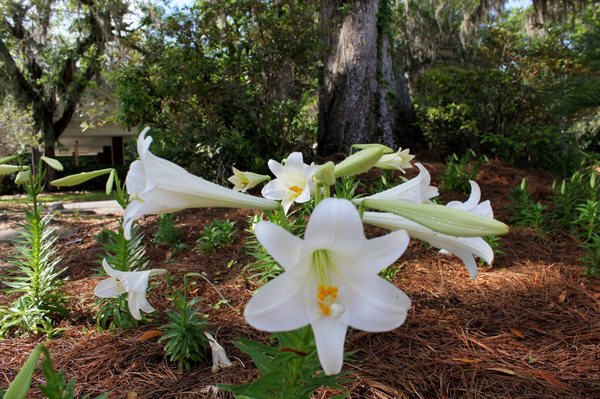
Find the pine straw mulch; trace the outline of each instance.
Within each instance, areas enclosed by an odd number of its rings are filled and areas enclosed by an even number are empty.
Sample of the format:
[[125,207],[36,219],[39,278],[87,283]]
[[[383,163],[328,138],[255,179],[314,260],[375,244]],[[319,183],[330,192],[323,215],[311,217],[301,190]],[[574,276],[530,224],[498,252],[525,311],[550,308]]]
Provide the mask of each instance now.
[[[376,334],[349,330],[345,349],[356,351],[353,361],[343,366],[353,379],[350,387],[355,398],[600,398],[600,279],[586,278],[579,260],[583,253],[569,235],[543,238],[528,229],[513,228],[502,240],[503,254],[497,255],[493,268],[483,268],[478,279],[470,280],[460,261],[414,242],[400,259],[394,283],[408,294],[413,303],[405,324],[394,331]],[[219,292],[201,278],[191,292],[203,298],[203,309],[210,317],[211,329],[236,365],[217,374],[210,373],[210,360],[187,373],[180,373],[175,365],[165,360],[161,343],[141,336],[160,327],[160,320],[129,331],[97,332],[95,328],[93,288],[98,280],[93,271],[101,254],[93,238],[103,227],[115,228],[114,219],[83,216],[74,221],[64,215],[58,218],[59,224],[68,226],[74,233],[60,242],[60,251],[70,279],[65,287],[71,298],[72,314],[60,324],[65,333],[48,343],[56,367],[77,380],[77,392],[96,393],[112,390],[112,398],[124,398],[134,391],[138,398],[228,398],[232,396],[215,388],[218,383],[238,384],[252,380],[258,375],[249,358],[234,347],[233,342],[239,338],[266,339],[267,335],[250,328],[242,318],[243,308],[257,285],[242,268],[250,259],[245,255],[242,238],[224,253],[204,256],[188,251],[175,257],[164,248],[147,247],[152,268],[167,268],[180,283],[182,274],[192,271],[202,272]],[[528,173],[534,197],[544,199],[551,177],[543,173],[506,168],[492,162],[486,165],[478,177],[485,199],[491,199],[498,218],[505,220],[510,209],[505,194]],[[242,210],[186,210],[176,215],[185,242],[192,248],[203,227],[215,217],[236,220],[238,228],[242,226],[248,213]],[[27,337],[0,340],[0,386],[7,385],[41,337]],[[153,292],[150,300],[160,311],[168,306],[164,283]],[[148,217],[142,229],[150,238],[157,227],[157,217]],[[315,394],[315,398],[330,398],[336,393],[322,388]],[[221,298],[222,294],[229,302],[218,309],[212,308]],[[44,381],[39,373],[35,375],[36,384]],[[0,295],[0,304],[10,300]]]

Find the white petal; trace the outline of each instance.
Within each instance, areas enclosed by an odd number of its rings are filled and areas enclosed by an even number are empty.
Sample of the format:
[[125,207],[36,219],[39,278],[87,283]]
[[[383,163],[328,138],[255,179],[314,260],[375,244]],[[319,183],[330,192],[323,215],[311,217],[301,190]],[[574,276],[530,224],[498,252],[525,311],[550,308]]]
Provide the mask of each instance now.
[[333,375],[338,374],[341,370],[343,362],[344,346],[347,325],[338,319],[333,317],[324,317],[313,321],[311,324],[315,338],[319,360],[326,375]]
[[360,280],[353,279],[347,280],[346,285],[353,291],[350,295],[350,301],[348,305],[349,325],[360,330],[372,332],[379,332],[392,330],[404,323],[411,304],[410,300],[406,294],[398,288],[384,279],[372,274],[371,275],[363,274],[354,277],[360,277]]
[[106,260],[107,259],[103,259],[102,264],[102,266],[104,270],[109,276],[113,277],[117,275],[116,270],[113,268],[111,266]]
[[141,320],[140,307],[138,302],[138,298],[139,299],[137,294],[133,292],[129,292],[128,297],[128,308],[133,318],[137,320]]
[[304,326],[309,323],[305,294],[304,290],[306,275],[306,271],[297,274],[298,268],[294,268],[292,271],[286,272],[277,277],[258,290],[245,307],[244,316],[249,324],[258,329],[266,331],[287,331],[296,329]]
[[139,309],[146,313],[151,313],[155,311],[155,310],[148,301],[145,295],[141,295],[137,297],[138,299],[138,303]]
[[146,185],[146,175],[143,163],[141,160],[136,160],[131,164],[125,180],[126,187],[129,194],[135,194],[139,193],[143,191]]
[[287,191],[287,187],[282,183],[280,179],[276,179],[271,181],[264,186],[261,191],[261,195],[266,198],[274,200],[280,200],[285,198]]
[[368,240],[357,246],[356,256],[360,258],[362,262],[367,264],[374,273],[378,273],[385,268],[396,261],[405,251],[409,243],[409,236],[407,232],[403,230],[399,230],[384,236]]
[[289,154],[286,160],[285,165],[287,167],[301,168],[299,170],[303,170],[304,166],[303,157],[302,153],[298,152],[294,152],[290,154]]
[[142,130],[142,131],[138,137],[137,144],[137,146],[138,156],[142,157],[149,149],[150,146],[152,142],[152,138],[150,137],[145,137],[147,132],[151,129],[147,127]]
[[300,253],[303,246],[302,240],[281,227],[269,222],[258,222],[255,228],[255,234],[259,242],[264,246],[267,251],[273,258],[277,262],[287,271],[291,270],[300,260]]
[[115,280],[111,278],[101,281],[95,288],[94,292],[97,297],[104,298],[115,298],[126,292],[121,286],[117,285]]
[[316,249],[325,248],[340,252],[355,250],[357,246],[362,244],[366,239],[363,228],[363,224],[357,210],[350,201],[340,199],[328,198],[321,201],[314,210],[308,222],[305,233],[305,240],[306,250],[311,251]]
[[270,159],[268,162],[268,166],[272,173],[277,177],[280,175],[283,169],[283,165],[280,163],[274,160]]

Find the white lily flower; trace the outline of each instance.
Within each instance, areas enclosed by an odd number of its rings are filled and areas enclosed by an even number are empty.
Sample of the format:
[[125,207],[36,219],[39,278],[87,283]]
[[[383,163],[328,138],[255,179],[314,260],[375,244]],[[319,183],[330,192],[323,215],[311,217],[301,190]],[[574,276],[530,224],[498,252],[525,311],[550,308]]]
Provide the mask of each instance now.
[[262,195],[266,198],[274,200],[280,200],[286,214],[293,202],[302,203],[309,201],[312,193],[315,189],[315,185],[312,178],[318,167],[317,165],[304,165],[302,153],[298,152],[294,152],[289,155],[284,165],[272,159],[268,161],[269,168],[276,178],[263,187],[262,191]]
[[390,154],[384,154],[377,163],[375,167],[382,169],[394,170],[398,170],[405,174],[405,169],[413,168],[410,162],[415,158],[415,155],[410,154],[408,149],[403,150],[400,147],[397,152]]
[[270,176],[258,174],[251,172],[244,172],[240,171],[234,167],[232,167],[234,175],[228,178],[228,181],[235,185],[234,186],[233,190],[245,192],[250,189],[263,182],[271,179]]
[[453,201],[449,202],[446,206],[462,210],[471,212],[477,215],[493,219],[493,211],[489,200],[480,203],[481,193],[480,187],[478,185],[475,181],[470,180],[471,192],[469,197],[467,201],[463,202],[457,201]]
[[117,270],[111,267],[106,260],[103,260],[102,266],[110,278],[102,281],[96,286],[94,291],[96,296],[103,298],[114,298],[126,293],[128,294],[128,307],[131,314],[136,320],[141,320],[140,310],[147,313],[151,313],[155,310],[146,299],[146,294],[149,278],[153,276],[165,274],[167,270],[161,269],[157,269],[129,272],[125,272]]
[[473,256],[481,257],[486,263],[491,264],[494,257],[493,250],[483,238],[479,237],[457,237],[439,233],[405,218],[391,213],[375,212],[365,212],[362,217],[365,223],[392,230],[403,230],[407,231],[410,237],[419,239],[427,242],[434,247],[441,249],[445,252],[451,253],[459,257],[464,263],[471,278],[477,277],[477,264]]
[[355,203],[359,203],[367,199],[372,199],[387,200],[412,202],[421,204],[430,202],[430,199],[438,195],[438,189],[435,187],[430,185],[431,177],[426,168],[420,163],[415,163],[420,172],[417,176],[407,181],[392,188],[375,194],[370,196],[361,198],[354,200]]
[[237,192],[208,181],[192,174],[175,164],[152,154],[149,149],[152,137],[145,137],[148,127],[140,135],[137,142],[137,147],[140,158],[132,163],[126,178],[126,184],[131,200],[124,213],[124,222],[125,235],[127,239],[131,239],[131,228],[134,221],[143,215],[169,213],[188,208],[205,207],[242,208],[270,210],[275,210],[280,206],[277,202]]
[[211,372],[215,373],[225,368],[232,366],[233,364],[229,359],[224,349],[209,332],[204,332],[204,334],[208,340],[211,349],[212,359],[212,363]]
[[366,239],[359,214],[351,202],[341,199],[328,198],[321,201],[314,210],[308,222],[303,240],[291,234],[283,228],[269,222],[261,222],[256,226],[255,233],[259,241],[285,271],[260,289],[245,307],[245,317],[249,324],[259,329],[272,332],[293,330],[311,324],[314,333],[319,359],[325,373],[330,375],[339,373],[342,367],[345,335],[348,326],[370,332],[380,332],[394,329],[404,323],[411,300],[399,289],[376,274],[395,261],[405,250],[409,241],[406,232],[400,231],[370,240]]

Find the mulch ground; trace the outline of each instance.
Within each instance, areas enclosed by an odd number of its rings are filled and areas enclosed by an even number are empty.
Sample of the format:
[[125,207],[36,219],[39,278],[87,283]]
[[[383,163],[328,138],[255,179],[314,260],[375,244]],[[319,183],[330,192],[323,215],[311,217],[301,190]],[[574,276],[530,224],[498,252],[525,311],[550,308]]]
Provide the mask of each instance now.
[[[413,304],[405,324],[392,332],[375,334],[349,330],[345,349],[356,351],[353,361],[343,366],[353,379],[351,387],[352,398],[600,398],[600,279],[585,277],[579,259],[583,254],[576,241],[567,234],[542,237],[528,229],[512,227],[510,233],[502,238],[502,253],[497,255],[493,267],[482,268],[477,279],[471,280],[459,259],[444,255],[415,241],[399,260],[394,283],[408,294]],[[216,374],[211,374],[209,361],[181,374],[176,365],[167,361],[157,339],[143,339],[144,332],[160,328],[160,320],[129,331],[99,332],[95,328],[93,288],[100,279],[94,275],[102,252],[93,237],[103,229],[116,227],[115,218],[81,215],[77,220],[65,215],[56,217],[56,223],[74,232],[60,241],[60,253],[69,278],[65,289],[71,296],[71,316],[59,322],[64,334],[48,343],[56,367],[77,380],[77,391],[96,394],[110,390],[113,398],[137,397],[142,398],[227,398],[232,396],[215,388],[218,383],[238,384],[252,380],[258,373],[248,357],[232,345],[239,338],[265,339],[267,335],[248,326],[242,317],[243,308],[258,285],[242,268],[251,260],[244,252],[244,233],[234,245],[216,254],[201,255],[190,250],[177,255],[148,243],[149,268],[167,268],[178,282],[186,272],[201,272],[212,285],[200,278],[191,293],[203,298],[202,310],[208,314],[212,333],[225,348],[235,365]],[[508,191],[527,175],[530,192],[536,201],[547,198],[553,177],[542,172],[509,168],[492,161],[485,165],[477,178],[485,199],[491,199],[497,219],[507,221],[510,214]],[[244,211],[203,209],[180,212],[175,216],[184,240],[191,250],[205,225],[215,218],[235,220],[242,228],[249,213]],[[37,343],[45,341],[43,337],[30,336],[0,340],[0,386],[7,386]],[[169,306],[164,283],[153,291],[149,301],[161,310]],[[147,217],[142,223],[145,236],[151,238],[157,226],[157,217]],[[18,220],[18,209],[3,209],[0,214],[4,224]],[[7,266],[4,262],[12,247],[0,244],[0,271]],[[315,393],[315,398],[331,398],[337,393],[323,389]],[[437,184],[441,165],[428,165]],[[443,200],[464,199],[465,195],[449,194]],[[222,296],[229,304],[214,308]],[[0,294],[0,304],[7,304],[11,299]],[[41,375],[36,374],[36,384],[43,382]]]

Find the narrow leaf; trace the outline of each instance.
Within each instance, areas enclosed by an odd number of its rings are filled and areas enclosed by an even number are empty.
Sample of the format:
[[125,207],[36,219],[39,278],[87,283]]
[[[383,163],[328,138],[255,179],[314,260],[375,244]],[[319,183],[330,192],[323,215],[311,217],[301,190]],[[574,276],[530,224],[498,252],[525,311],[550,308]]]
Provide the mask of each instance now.
[[8,388],[4,395],[4,399],[25,399],[29,391],[36,365],[39,358],[44,348],[44,344],[39,344],[33,351],[24,365]]
[[106,194],[107,196],[111,194],[113,187],[116,171],[115,169],[112,169],[109,176],[107,180],[106,187]]

